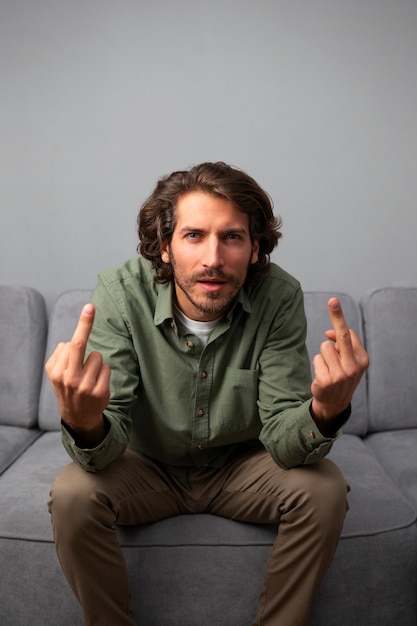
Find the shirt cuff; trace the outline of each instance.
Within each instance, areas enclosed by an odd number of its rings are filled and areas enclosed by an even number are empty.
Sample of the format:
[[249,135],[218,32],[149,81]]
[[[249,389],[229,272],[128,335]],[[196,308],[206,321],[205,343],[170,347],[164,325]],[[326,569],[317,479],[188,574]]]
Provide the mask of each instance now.
[[331,436],[326,436],[321,433],[309,410],[309,412],[302,431],[304,438],[306,449],[308,452],[303,463],[308,464],[313,463],[327,456],[336,440],[342,435],[342,428],[336,428],[334,434]]
[[94,472],[100,471],[106,467],[124,452],[125,446],[116,440],[114,436],[114,430],[111,421],[109,421],[110,427],[105,439],[95,448],[82,448],[78,447],[68,427],[61,420],[61,430],[62,442],[68,454],[75,463],[87,471]]

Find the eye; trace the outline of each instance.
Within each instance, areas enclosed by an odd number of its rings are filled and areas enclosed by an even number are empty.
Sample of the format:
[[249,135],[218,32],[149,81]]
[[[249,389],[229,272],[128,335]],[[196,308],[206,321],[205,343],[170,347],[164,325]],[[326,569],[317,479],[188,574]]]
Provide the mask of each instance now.
[[236,233],[227,233],[226,238],[227,240],[236,241],[240,240],[241,238],[240,234]]
[[196,232],[190,232],[186,234],[186,238],[193,241],[198,240],[200,237],[201,236],[200,233]]

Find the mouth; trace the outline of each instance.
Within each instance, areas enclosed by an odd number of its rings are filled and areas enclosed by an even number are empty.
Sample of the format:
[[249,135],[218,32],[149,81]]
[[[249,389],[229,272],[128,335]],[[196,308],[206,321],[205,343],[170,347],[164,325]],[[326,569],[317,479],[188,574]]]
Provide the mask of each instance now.
[[208,292],[213,293],[220,291],[227,283],[227,281],[216,278],[209,278],[205,277],[197,281],[197,282],[204,290]]

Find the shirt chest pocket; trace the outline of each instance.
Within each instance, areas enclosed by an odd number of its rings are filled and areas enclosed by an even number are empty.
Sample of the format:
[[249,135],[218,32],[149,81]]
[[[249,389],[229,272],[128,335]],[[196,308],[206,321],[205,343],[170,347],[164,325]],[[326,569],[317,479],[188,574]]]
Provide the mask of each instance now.
[[219,412],[222,428],[228,432],[249,431],[258,430],[259,420],[257,404],[258,396],[258,370],[247,370],[228,368],[225,377],[221,397],[221,402],[219,408]]

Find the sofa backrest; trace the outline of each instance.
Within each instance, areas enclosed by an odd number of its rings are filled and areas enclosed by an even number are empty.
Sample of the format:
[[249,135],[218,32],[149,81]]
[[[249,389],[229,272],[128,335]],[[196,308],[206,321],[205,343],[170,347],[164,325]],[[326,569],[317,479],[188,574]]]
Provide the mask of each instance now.
[[0,424],[29,428],[36,425],[38,416],[39,392],[42,374],[47,328],[47,318],[45,301],[42,295],[34,288],[15,286],[0,286]]
[[363,313],[366,342],[371,362],[368,374],[368,396],[369,428],[371,432],[410,428],[417,428],[417,288],[400,288],[376,289],[366,294],[361,300],[360,304]]
[[[60,342],[65,342],[70,340],[77,324],[83,305],[91,299],[92,290],[80,289],[65,292],[59,296],[50,316],[47,342],[46,347],[46,359],[50,356]],[[44,372],[42,384],[39,407],[39,426],[42,430],[51,431],[60,429],[60,418],[57,400],[47,375]]]
[[[346,294],[340,293],[313,291],[315,292],[306,291],[304,295],[307,324],[307,346],[311,361],[320,351],[321,342],[328,340],[323,333],[331,327],[327,305],[328,301],[332,296],[336,296],[340,299],[345,317],[349,326],[363,339],[363,333],[361,315],[359,307],[353,298]],[[344,432],[361,436],[365,435],[368,427],[367,418],[366,377],[364,377],[356,390],[352,403],[352,414],[344,428]],[[312,366],[312,374],[314,377],[314,371]]]

